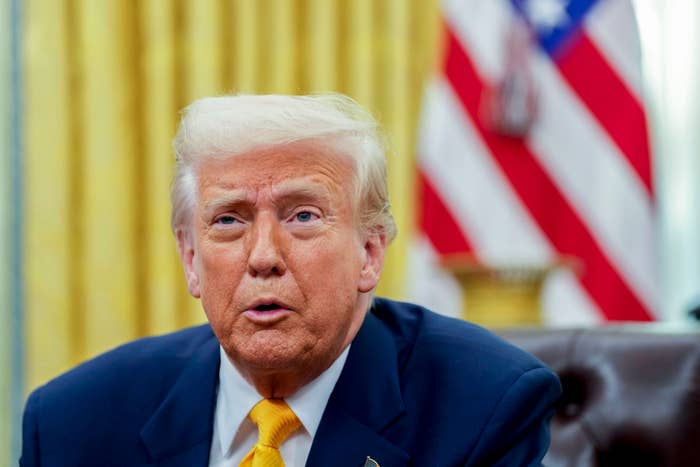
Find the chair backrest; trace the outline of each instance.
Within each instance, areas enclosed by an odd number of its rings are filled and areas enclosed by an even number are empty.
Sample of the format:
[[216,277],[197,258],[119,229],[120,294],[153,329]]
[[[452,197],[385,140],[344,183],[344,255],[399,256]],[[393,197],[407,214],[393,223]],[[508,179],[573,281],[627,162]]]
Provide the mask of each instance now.
[[700,466],[700,330],[657,325],[613,325],[596,328],[567,330],[523,329],[501,330],[499,334],[514,344],[535,355],[557,372],[563,384],[563,394],[551,424],[551,446],[544,463],[548,466]]

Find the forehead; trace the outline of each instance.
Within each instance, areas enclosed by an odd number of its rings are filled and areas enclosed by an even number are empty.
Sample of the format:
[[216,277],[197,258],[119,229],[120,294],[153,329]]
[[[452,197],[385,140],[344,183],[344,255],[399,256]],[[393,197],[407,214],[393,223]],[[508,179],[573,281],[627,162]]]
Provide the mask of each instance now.
[[329,192],[349,191],[353,184],[353,161],[347,156],[331,152],[327,149],[302,144],[262,150],[232,156],[224,159],[207,158],[203,160],[198,167],[198,187],[202,196],[223,190],[272,190],[282,195],[286,192],[302,192],[322,189]]

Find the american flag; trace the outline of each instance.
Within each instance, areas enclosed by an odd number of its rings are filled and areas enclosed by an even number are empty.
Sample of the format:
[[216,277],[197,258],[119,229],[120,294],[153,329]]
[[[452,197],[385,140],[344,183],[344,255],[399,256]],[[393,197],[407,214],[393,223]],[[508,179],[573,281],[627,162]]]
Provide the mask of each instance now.
[[422,200],[419,216],[419,234],[412,252],[409,290],[413,300],[449,314],[460,309],[460,297],[455,278],[437,266],[442,255],[460,252],[472,253],[481,263],[497,267],[518,264],[544,265],[562,257],[574,257],[581,265],[578,271],[560,270],[548,280],[543,295],[544,319],[552,325],[587,324],[610,320],[655,320],[659,295],[653,177],[647,125],[642,96],[641,53],[634,12],[628,0],[449,0],[441,3],[445,32],[445,54],[441,70],[428,84],[424,98],[418,146],[419,185]]

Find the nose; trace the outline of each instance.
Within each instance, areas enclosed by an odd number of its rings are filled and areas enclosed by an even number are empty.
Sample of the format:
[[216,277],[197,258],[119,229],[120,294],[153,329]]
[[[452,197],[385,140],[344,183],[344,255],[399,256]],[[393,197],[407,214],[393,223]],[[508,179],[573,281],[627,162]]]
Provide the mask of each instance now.
[[251,231],[251,242],[248,260],[248,272],[251,276],[264,278],[272,276],[282,276],[287,270],[281,249],[281,233],[279,224],[277,220],[268,215],[260,215],[254,222]]

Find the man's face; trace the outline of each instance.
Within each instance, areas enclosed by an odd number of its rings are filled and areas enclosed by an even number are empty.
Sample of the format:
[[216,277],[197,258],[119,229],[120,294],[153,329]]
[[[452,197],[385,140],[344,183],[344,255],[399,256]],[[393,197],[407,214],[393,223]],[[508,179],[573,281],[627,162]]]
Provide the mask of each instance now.
[[200,298],[216,336],[231,359],[245,374],[263,375],[287,372],[314,377],[330,365],[354,336],[362,323],[372,289],[376,286],[382,266],[385,243],[383,236],[363,233],[356,223],[357,215],[352,202],[353,172],[350,160],[307,145],[238,155],[225,160],[207,160],[198,166],[198,201],[194,214],[191,235],[179,235],[178,241],[191,294]]

